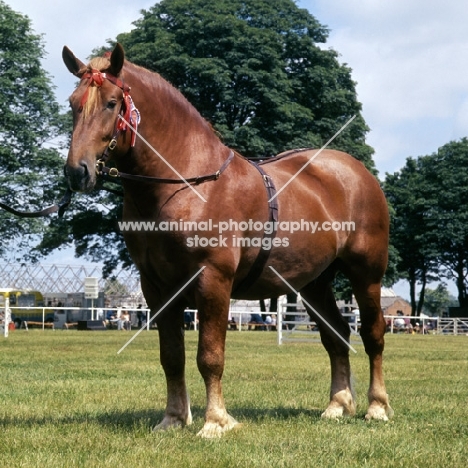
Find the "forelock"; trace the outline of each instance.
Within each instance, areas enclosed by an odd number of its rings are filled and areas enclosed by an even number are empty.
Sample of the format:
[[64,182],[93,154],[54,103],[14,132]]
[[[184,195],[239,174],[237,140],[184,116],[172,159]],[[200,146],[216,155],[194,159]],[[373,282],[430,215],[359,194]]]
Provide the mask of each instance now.
[[[90,86],[88,92],[88,96],[85,104],[83,108],[83,118],[85,118],[93,113],[99,105],[101,101],[101,94],[97,86]],[[79,70],[85,72],[83,73],[91,72],[93,69],[101,71],[106,70],[110,65],[110,59],[103,57],[94,57],[89,63],[84,70]]]

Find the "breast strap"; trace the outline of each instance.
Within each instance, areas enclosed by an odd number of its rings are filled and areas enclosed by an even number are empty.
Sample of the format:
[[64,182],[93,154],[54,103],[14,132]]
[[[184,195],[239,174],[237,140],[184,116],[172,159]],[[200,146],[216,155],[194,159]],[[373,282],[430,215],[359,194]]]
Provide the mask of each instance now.
[[246,277],[236,286],[232,293],[234,294],[245,293],[258,279],[261,275],[268,260],[271,249],[271,242],[269,249],[262,248],[264,244],[263,239],[269,239],[273,240],[276,236],[278,219],[278,204],[276,194],[276,188],[272,179],[259,165],[252,161],[248,161],[261,173],[267,193],[269,212],[269,220],[272,224],[272,229],[264,230],[262,241],[262,246]]

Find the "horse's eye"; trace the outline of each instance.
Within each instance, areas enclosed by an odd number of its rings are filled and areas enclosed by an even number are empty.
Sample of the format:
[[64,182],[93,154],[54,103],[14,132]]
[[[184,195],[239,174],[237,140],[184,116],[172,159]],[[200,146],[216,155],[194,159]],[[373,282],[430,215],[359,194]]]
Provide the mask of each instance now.
[[117,101],[116,100],[112,100],[108,102],[107,107],[109,109],[114,109],[117,104]]

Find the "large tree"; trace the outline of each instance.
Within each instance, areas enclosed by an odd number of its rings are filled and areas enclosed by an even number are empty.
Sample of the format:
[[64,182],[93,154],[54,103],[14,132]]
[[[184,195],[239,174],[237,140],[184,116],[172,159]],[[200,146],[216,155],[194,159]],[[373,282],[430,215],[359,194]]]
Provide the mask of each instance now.
[[[34,210],[52,203],[63,188],[59,188],[61,171],[63,160],[57,148],[58,140],[62,128],[59,107],[55,100],[49,77],[40,64],[44,54],[41,36],[34,34],[29,19],[13,10],[0,0],[0,200],[22,210]],[[36,236],[43,230],[44,221],[21,219],[0,210],[0,255],[7,256],[11,259],[13,255],[27,252],[32,244],[38,241]]]
[[391,235],[392,242],[398,250],[400,258],[399,270],[405,278],[409,280],[412,301],[415,308],[415,286],[419,282],[422,287],[416,311],[419,313],[423,307],[425,286],[428,281],[444,277],[455,280],[458,291],[458,299],[461,307],[468,307],[467,280],[468,262],[468,139],[464,138],[459,141],[453,141],[443,146],[434,154],[413,159],[409,158],[401,172],[386,176],[385,191],[394,211]]
[[467,277],[468,273],[468,139],[464,138],[458,141],[449,142],[440,148],[431,158],[431,163],[427,168],[427,178],[433,185],[433,196],[434,202],[429,215],[430,226],[429,238],[436,239],[440,253],[439,260],[442,275],[455,281],[457,288],[460,307],[468,307]]
[[458,301],[450,295],[445,284],[438,284],[435,289],[426,288],[424,304],[424,312],[432,316],[441,316],[447,311],[449,307],[456,306]]
[[[429,241],[428,236],[429,228],[428,215],[433,205],[433,186],[427,181],[425,168],[430,161],[425,158],[408,158],[404,167],[397,173],[391,175],[387,174],[384,187],[385,192],[391,206],[391,243],[398,253],[397,269],[401,278],[408,280],[410,287],[410,295],[412,310],[412,315],[420,315],[424,301],[425,286],[434,276],[438,269],[437,259],[438,255],[437,245]],[[416,292],[418,283],[422,286],[418,298]]]
[[[287,149],[299,147],[322,147],[353,115],[358,117],[331,145],[349,152],[375,171],[371,156],[374,151],[364,142],[368,129],[360,113],[361,109],[349,68],[339,63],[337,52],[323,48],[329,32],[307,10],[301,9],[291,0],[163,0],[147,11],[143,11],[133,30],[116,38],[124,46],[128,60],[159,73],[181,91],[213,126],[227,145],[250,157],[268,157]],[[90,253],[93,260],[103,260],[110,269],[121,262],[128,265],[128,258],[116,231],[117,223],[112,227],[108,221],[111,214],[118,215],[119,209],[107,198],[106,205],[112,208],[103,218],[98,205],[88,205],[86,213],[76,214],[69,226],[58,226],[50,232],[42,246],[43,253],[59,246],[61,237],[73,238],[73,230],[80,235],[77,254]],[[83,219],[87,218],[95,221],[83,225]]]
[[128,58],[134,62],[159,73],[184,93],[205,118],[211,122],[227,145],[235,148],[247,157],[268,157],[287,149],[301,147],[322,147],[353,115],[358,117],[349,128],[331,145],[347,151],[373,169],[372,150],[365,142],[367,128],[361,115],[361,105],[358,101],[350,68],[339,63],[336,52],[318,45],[326,42],[328,31],[307,10],[298,8],[293,0],[163,0],[143,13],[142,18],[135,23],[136,28],[129,33],[119,35],[116,39],[124,45]]

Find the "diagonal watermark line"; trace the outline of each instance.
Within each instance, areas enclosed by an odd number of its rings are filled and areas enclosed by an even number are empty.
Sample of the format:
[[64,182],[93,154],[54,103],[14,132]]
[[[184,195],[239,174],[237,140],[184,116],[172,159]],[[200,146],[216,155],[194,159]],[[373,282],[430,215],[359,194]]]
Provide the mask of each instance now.
[[[301,296],[302,302],[308,306],[323,322],[337,337],[347,345],[350,350],[357,354],[357,351],[352,347],[348,341],[339,334],[333,326],[329,324],[317,310]],[[280,275],[274,267],[270,266],[269,267],[296,295],[300,293],[285,279]]]
[[176,299],[179,294],[206,268],[206,266],[202,266],[199,271],[192,276],[169,300],[163,305],[149,321],[147,324],[146,324],[136,333],[132,337],[116,354],[120,354],[139,334],[165,309],[174,299]]
[[319,151],[312,156],[297,172],[289,179],[287,183],[278,190],[268,201],[269,203],[274,199],[294,180],[324,149],[326,149],[329,144],[341,133],[346,129],[357,116],[355,115],[347,121],[340,130],[335,133],[325,144],[325,145],[321,147]]
[[205,203],[207,202],[205,198],[178,172],[155,148],[132,126],[128,121],[119,114],[118,116],[137,136],[157,155],[176,175]]

